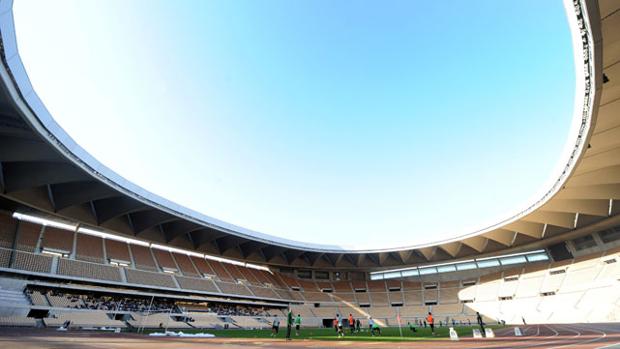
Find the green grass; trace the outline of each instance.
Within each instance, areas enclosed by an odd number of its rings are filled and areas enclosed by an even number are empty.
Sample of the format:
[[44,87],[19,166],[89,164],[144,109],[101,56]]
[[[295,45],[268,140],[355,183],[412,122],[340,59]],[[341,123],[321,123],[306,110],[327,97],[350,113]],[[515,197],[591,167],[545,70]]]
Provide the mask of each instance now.
[[[350,331],[345,330],[345,338],[339,338],[333,328],[302,328],[299,336],[295,336],[294,328],[292,331],[292,340],[299,339],[334,340],[359,341],[404,341],[427,340],[445,339],[449,338],[449,328],[445,327],[440,328],[436,328],[436,336],[431,335],[430,328],[417,328],[417,332],[412,332],[406,327],[402,327],[402,338],[398,327],[389,327],[387,328],[381,328],[381,336],[371,336],[367,328],[359,333],[350,334]],[[217,330],[203,329],[183,329],[183,333],[191,333],[202,332],[214,334],[216,337],[227,338],[272,338],[270,329],[255,330],[245,329],[221,329]],[[460,337],[472,337],[472,329],[478,327],[454,327]],[[275,338],[285,339],[286,327],[280,327],[279,333]],[[156,332],[160,332],[157,330],[145,330],[145,333]],[[497,328],[497,326],[491,326],[491,328]]]

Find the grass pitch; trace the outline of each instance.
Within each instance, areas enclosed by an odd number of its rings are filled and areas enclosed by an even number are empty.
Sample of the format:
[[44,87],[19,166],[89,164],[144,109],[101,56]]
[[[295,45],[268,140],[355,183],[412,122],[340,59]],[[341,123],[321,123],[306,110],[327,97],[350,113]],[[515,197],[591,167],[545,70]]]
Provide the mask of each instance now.
[[[401,332],[398,327],[381,328],[381,335],[372,336],[367,328],[362,329],[361,333],[352,333],[346,328],[344,337],[339,337],[333,328],[302,328],[299,335],[296,337],[294,327],[291,336],[293,340],[300,339],[329,340],[336,341],[340,340],[353,341],[408,341],[445,339],[449,338],[449,327],[435,328],[435,336],[433,336],[429,328],[416,328],[416,332],[409,331],[409,328],[403,327],[401,337]],[[202,329],[183,329],[183,333],[193,333],[202,332],[214,334],[216,337],[225,338],[253,338],[262,339],[274,338],[285,339],[286,331],[286,326],[281,326],[278,334],[274,337],[272,337],[271,329],[222,329],[218,330]],[[460,337],[472,337],[472,329],[479,328],[472,326],[454,327]],[[144,331],[146,332],[161,332],[157,330]],[[489,326],[494,329],[498,327]]]

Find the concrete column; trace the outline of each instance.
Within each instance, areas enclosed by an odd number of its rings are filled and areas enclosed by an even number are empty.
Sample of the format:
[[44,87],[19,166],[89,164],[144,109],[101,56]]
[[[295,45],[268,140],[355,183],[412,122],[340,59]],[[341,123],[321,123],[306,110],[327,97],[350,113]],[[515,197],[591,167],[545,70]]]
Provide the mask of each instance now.
[[124,267],[119,267],[119,274],[120,272],[121,279],[123,283],[127,283],[127,281],[126,272]]
[[103,255],[104,261],[107,265],[108,262],[107,253],[106,243],[106,239],[104,238],[102,238],[102,243]]
[[53,256],[52,260],[51,269],[51,274],[57,274],[57,270],[59,257],[57,256]]
[[36,244],[35,249],[35,253],[37,253],[41,251],[41,247],[43,238],[44,238],[45,226],[42,226],[39,235],[39,237]]
[[72,245],[72,250],[69,257],[71,259],[75,259],[77,252],[76,247],[77,249],[77,231],[78,230],[74,231]]
[[136,268],[135,263],[133,256],[132,250],[131,249],[130,244],[126,243],[125,243],[129,253],[131,267],[135,269]]

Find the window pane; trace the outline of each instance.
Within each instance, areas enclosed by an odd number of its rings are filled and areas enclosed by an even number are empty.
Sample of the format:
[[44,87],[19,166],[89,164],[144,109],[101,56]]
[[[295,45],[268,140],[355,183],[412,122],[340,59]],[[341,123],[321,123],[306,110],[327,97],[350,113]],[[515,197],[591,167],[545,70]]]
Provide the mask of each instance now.
[[499,266],[499,261],[496,259],[490,259],[492,260],[477,261],[477,264],[479,268],[483,268],[490,267]]

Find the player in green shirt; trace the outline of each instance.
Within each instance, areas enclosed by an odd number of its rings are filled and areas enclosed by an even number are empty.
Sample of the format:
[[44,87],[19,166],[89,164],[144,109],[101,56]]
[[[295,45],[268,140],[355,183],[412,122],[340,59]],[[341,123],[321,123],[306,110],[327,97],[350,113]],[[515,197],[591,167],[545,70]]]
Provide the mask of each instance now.
[[293,322],[293,317],[292,312],[289,307],[287,318],[287,325],[286,340],[291,340],[291,333]]
[[295,324],[296,336],[299,336],[302,319],[300,314],[298,314],[294,321]]

